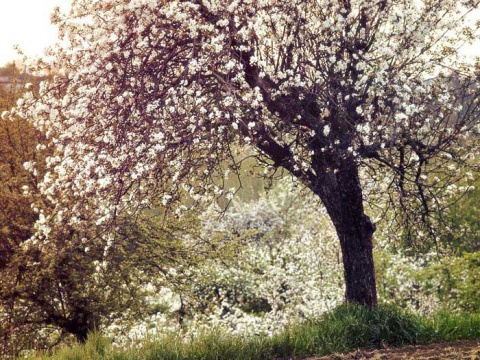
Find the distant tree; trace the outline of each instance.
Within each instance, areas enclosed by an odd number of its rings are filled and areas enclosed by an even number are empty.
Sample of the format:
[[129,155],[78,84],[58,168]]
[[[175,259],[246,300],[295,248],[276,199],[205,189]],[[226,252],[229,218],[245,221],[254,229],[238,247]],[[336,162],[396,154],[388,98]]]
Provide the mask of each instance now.
[[[38,99],[28,96],[18,113],[30,114],[38,129],[44,129],[55,146],[55,155],[48,159],[47,172],[41,186],[44,195],[56,206],[41,212],[36,239],[48,242],[68,225],[82,232],[94,222],[113,229],[120,214],[154,206],[157,199],[169,206],[186,193],[193,201],[223,195],[230,197],[234,192],[223,188],[225,173],[236,171],[243,147],[251,147],[267,170],[285,169],[322,201],[336,229],[342,250],[347,301],[374,306],[377,302],[372,247],[375,226],[364,211],[365,190],[377,187],[397,194],[390,197],[410,228],[434,220],[433,214],[444,209],[439,195],[461,175],[458,166],[469,166],[477,154],[469,135],[477,124],[479,100],[478,78],[457,52],[460,44],[478,38],[475,28],[466,21],[466,15],[479,6],[479,1],[427,0],[371,0],[221,1],[214,0],[166,1],[97,1],[75,0],[70,15],[53,15],[67,44],[53,49],[52,66],[64,74],[43,88]],[[369,177],[362,184],[360,172]],[[460,79],[453,87],[452,78]]]
[[[36,146],[44,140],[44,136],[24,119],[17,118],[13,121],[5,120],[0,120],[0,206],[1,210],[0,215],[0,250],[1,254],[0,267],[2,269],[12,254],[12,249],[31,237],[33,233],[33,225],[37,217],[31,206],[32,199],[23,195],[25,186],[29,184],[36,186],[39,179],[23,168],[23,163],[32,159],[34,153],[39,157],[45,158],[46,154],[36,150]],[[4,90],[6,96],[0,99],[0,111],[5,110],[8,105],[13,106],[19,95],[15,89]]]
[[17,66],[15,62],[12,62],[2,67],[0,67],[0,76],[7,76],[14,77],[19,75],[20,74],[20,70]]
[[[24,195],[25,187],[36,187],[40,179],[23,168],[23,163],[34,158],[46,158],[47,154],[41,150],[37,151],[36,146],[44,141],[45,137],[26,120],[17,117],[12,120],[4,118],[0,120],[0,315],[1,347],[0,354],[5,355],[15,333],[17,339],[21,338],[15,328],[14,313],[17,308],[17,301],[7,294],[11,292],[17,281],[17,267],[15,256],[24,241],[28,240],[34,233],[34,224],[38,217],[32,206],[36,199]],[[0,114],[8,110],[15,105],[22,92],[15,86],[0,85]],[[11,78],[15,82],[15,77]]]

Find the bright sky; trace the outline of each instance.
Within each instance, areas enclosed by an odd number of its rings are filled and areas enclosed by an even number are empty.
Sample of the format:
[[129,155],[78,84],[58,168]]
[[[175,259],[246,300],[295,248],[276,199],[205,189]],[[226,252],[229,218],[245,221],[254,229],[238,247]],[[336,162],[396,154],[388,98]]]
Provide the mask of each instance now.
[[59,6],[64,11],[68,11],[70,6],[71,0],[0,0],[0,67],[11,61],[19,57],[13,47],[15,45],[19,45],[22,50],[29,56],[37,56],[43,53],[44,49],[56,41],[57,35],[56,27],[50,24],[50,16],[55,6]]

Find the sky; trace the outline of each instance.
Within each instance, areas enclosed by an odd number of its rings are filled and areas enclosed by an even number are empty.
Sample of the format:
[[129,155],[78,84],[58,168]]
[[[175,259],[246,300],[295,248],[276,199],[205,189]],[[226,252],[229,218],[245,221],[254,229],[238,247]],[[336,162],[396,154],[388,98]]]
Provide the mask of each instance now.
[[55,6],[59,6],[64,11],[68,11],[70,6],[71,0],[0,0],[0,66],[20,57],[13,48],[14,45],[19,45],[21,49],[25,52],[27,56],[38,56],[42,54],[45,48],[54,43],[57,37],[57,32],[55,27],[50,24],[50,16]]

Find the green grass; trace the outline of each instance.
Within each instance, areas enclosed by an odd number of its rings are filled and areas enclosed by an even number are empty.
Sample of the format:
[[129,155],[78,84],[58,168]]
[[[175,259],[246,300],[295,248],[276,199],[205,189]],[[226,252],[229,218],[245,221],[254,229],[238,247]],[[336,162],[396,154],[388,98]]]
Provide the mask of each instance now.
[[323,355],[335,352],[345,352],[361,348],[377,348],[383,345],[396,346],[411,344],[473,339],[480,339],[480,314],[455,314],[442,312],[430,318],[421,317],[404,312],[397,308],[389,306],[380,306],[374,310],[359,306],[343,305],[319,319],[290,327],[285,331],[272,337],[260,336],[244,339],[216,330],[201,334],[191,341],[186,341],[179,336],[172,334],[155,339],[146,340],[140,347],[127,349],[114,349],[108,340],[96,334],[91,335],[86,344],[63,349],[51,356],[36,354],[35,359],[79,360],[87,359],[98,360],[235,360],[286,358],[290,356]]
[[428,331],[426,331],[422,340],[424,342],[438,342],[458,340],[480,339],[480,314],[472,314],[462,313],[458,314],[446,311],[442,311],[432,318],[427,320],[428,326]]

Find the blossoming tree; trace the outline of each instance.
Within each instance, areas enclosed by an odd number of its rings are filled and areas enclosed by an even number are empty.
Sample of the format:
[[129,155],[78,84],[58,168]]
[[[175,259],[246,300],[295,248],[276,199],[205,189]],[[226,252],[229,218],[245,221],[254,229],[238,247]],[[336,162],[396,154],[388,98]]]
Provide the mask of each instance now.
[[49,171],[42,182],[43,193],[55,204],[54,211],[40,211],[39,236],[47,239],[65,223],[82,229],[93,222],[114,227],[116,216],[125,211],[134,212],[158,202],[172,206],[184,193],[194,201],[231,193],[224,188],[225,174],[237,171],[242,149],[249,146],[267,169],[284,169],[308,187],[323,203],[334,224],[342,249],[347,301],[375,306],[377,300],[371,244],[375,226],[365,212],[363,186],[358,173],[364,169],[374,180],[383,177],[391,179],[389,190],[398,189],[398,204],[419,209],[423,220],[428,220],[439,189],[458,175],[454,167],[446,168],[446,163],[468,162],[469,133],[474,129],[478,115],[478,91],[471,65],[464,64],[457,50],[462,43],[478,38],[474,25],[465,20],[479,1],[429,0],[301,0],[287,1],[265,0],[74,0],[70,15],[53,14],[63,40],[52,52],[52,66],[64,74],[43,88],[39,98],[27,97],[17,111],[31,116],[37,126],[47,132],[57,154],[48,160]]
[[[90,332],[114,328],[119,332],[127,328],[143,314],[159,312],[157,306],[147,303],[148,296],[157,293],[157,287],[168,285],[174,287],[176,278],[163,276],[158,273],[172,267],[195,267],[207,256],[206,251],[191,251],[181,241],[182,237],[197,238],[198,220],[184,216],[181,224],[177,221],[159,222],[149,216],[133,219],[126,217],[117,222],[116,232],[105,233],[103,228],[90,224],[88,233],[77,233],[74,227],[51,235],[47,250],[42,242],[32,246],[24,246],[35,232],[34,226],[38,216],[38,208],[45,210],[54,205],[45,200],[37,186],[45,175],[45,159],[53,153],[47,147],[48,141],[43,133],[34,128],[30,122],[17,116],[8,117],[8,112],[27,89],[36,90],[42,79],[31,76],[20,76],[13,65],[0,69],[0,73],[8,71],[12,76],[11,85],[0,84],[0,113],[5,113],[5,118],[0,121],[0,358],[15,358],[34,344],[36,349],[47,349],[74,336],[79,342],[85,342]],[[36,161],[34,174],[25,170],[23,164]],[[87,237],[89,242],[80,245]]]

